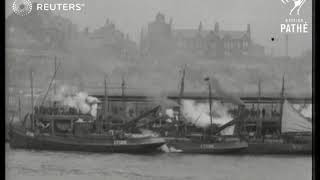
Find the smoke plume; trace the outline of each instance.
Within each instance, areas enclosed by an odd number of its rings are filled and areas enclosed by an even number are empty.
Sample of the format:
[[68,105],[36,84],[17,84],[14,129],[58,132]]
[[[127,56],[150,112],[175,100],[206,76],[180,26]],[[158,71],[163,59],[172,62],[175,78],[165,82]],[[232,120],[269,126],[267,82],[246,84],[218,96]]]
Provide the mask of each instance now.
[[[208,103],[196,103],[192,100],[185,100],[181,103],[183,104],[182,109],[183,114],[187,119],[189,121],[199,127],[205,127],[209,125],[210,125],[210,112]],[[218,125],[219,126],[220,126],[232,120],[232,116],[228,113],[228,107],[227,107],[223,105],[219,102],[214,101],[212,104],[212,111],[213,123]],[[229,134],[233,134],[233,129],[235,128],[230,128],[226,129],[221,133]]]
[[240,98],[228,93],[227,92],[225,89],[223,89],[218,80],[219,79],[214,78],[210,78],[210,82],[212,85],[212,87],[215,91],[217,95],[225,99],[229,100],[233,103],[239,105],[244,105],[244,103]]
[[173,109],[166,109],[165,112],[166,115],[168,115],[168,117],[173,118],[174,117],[174,113]]
[[77,88],[65,85],[62,85],[57,91],[55,95],[53,95],[52,99],[53,101],[57,101],[63,105],[66,106],[70,107],[75,108],[79,111],[84,114],[90,114],[94,117],[96,117],[97,113],[98,103],[100,102],[97,98],[90,96],[85,92],[78,92]]

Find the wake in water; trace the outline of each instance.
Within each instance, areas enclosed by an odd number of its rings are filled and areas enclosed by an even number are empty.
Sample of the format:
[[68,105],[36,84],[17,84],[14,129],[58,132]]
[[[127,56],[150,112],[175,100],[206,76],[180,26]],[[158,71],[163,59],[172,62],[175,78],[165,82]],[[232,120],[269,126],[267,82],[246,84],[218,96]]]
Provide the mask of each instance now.
[[161,151],[168,153],[178,153],[182,152],[182,150],[176,149],[173,147],[169,147],[167,146],[169,145],[165,144],[160,147]]

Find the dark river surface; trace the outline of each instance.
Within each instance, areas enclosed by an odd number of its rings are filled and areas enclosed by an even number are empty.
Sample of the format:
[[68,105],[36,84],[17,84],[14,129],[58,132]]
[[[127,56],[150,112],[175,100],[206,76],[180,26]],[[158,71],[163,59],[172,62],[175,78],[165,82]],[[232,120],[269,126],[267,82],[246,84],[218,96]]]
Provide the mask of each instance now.
[[161,154],[145,155],[111,154],[86,153],[76,152],[59,152],[10,149],[8,143],[6,146],[6,180],[58,180],[63,179],[86,180],[184,180],[198,180],[249,180],[253,179],[262,180],[312,180],[312,156],[306,156],[243,156],[203,155],[194,155],[166,153]]

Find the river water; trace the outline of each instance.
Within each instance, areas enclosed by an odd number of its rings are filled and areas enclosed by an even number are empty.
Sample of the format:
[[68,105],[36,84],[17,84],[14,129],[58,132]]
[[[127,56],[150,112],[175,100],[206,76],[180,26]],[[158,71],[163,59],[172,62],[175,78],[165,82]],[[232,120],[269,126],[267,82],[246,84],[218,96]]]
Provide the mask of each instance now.
[[72,152],[59,152],[10,149],[7,143],[6,148],[6,180],[56,180],[64,179],[87,180],[184,180],[182,179],[191,180],[234,180],[250,180],[254,179],[265,180],[312,180],[312,156],[233,156],[211,155],[193,155],[164,153],[149,155],[108,154]]

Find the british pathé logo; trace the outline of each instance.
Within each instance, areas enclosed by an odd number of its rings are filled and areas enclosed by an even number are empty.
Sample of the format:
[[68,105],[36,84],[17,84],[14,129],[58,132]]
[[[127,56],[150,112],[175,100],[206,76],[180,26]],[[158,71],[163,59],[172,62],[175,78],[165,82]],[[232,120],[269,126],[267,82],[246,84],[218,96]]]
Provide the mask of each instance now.
[[300,15],[300,10],[301,8],[304,4],[306,0],[281,0],[283,4],[292,4],[294,5],[291,9],[289,13],[289,15],[293,15],[292,14],[296,9],[296,14],[299,15]]
[[284,22],[280,24],[280,32],[283,33],[290,33],[299,34],[303,33],[304,34],[309,32],[309,28],[310,28],[308,23],[305,19],[301,18],[299,18],[300,14],[300,10],[303,5],[305,4],[306,0],[281,0],[283,4],[287,5],[292,4],[293,4],[293,6],[290,11],[289,13],[290,17],[286,18],[285,18]]
[[14,13],[20,16],[24,16],[28,14],[32,11],[32,3],[28,0],[15,0],[13,3],[12,8]]
[[280,29],[281,33],[308,33],[309,31],[309,25],[304,19],[300,18],[286,18],[285,21],[285,23],[280,24]]

